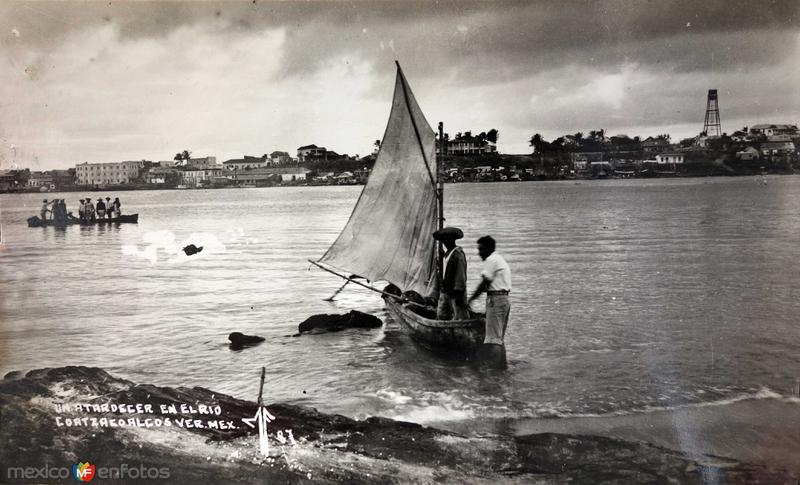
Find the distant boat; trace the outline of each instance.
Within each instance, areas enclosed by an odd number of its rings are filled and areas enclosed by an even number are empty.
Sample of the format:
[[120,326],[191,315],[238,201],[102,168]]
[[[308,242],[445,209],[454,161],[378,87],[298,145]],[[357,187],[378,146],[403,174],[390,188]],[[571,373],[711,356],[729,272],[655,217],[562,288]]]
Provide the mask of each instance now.
[[242,184],[238,187],[245,188],[256,188],[258,187],[254,184]]
[[[441,353],[471,356],[483,342],[485,329],[484,315],[475,313],[467,320],[437,320],[435,309],[410,301],[433,292],[441,278],[442,262],[438,255],[438,245],[432,237],[434,230],[443,226],[443,179],[435,147],[436,137],[418,105],[398,63],[391,113],[374,167],[346,225],[334,243],[319,260],[310,262],[351,282],[382,293],[388,311],[414,340]],[[368,281],[386,281],[400,291],[380,290],[345,275],[355,275]]]
[[177,189],[187,189],[190,188],[185,185],[181,184],[174,187]]
[[34,216],[27,219],[28,227],[45,227],[52,226],[63,227],[71,225],[96,225],[122,223],[138,223],[138,213],[136,214],[121,215],[118,217],[109,219],[103,218],[98,218],[95,222],[87,223],[77,218],[73,217],[68,218],[64,223],[58,224],[53,219],[43,220],[38,216]]

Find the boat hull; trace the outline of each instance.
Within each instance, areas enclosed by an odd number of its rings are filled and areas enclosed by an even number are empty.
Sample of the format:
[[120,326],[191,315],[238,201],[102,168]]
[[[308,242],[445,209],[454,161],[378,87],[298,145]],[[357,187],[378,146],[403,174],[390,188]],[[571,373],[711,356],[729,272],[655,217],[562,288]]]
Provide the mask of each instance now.
[[439,320],[427,318],[410,309],[416,304],[412,303],[401,304],[391,298],[385,298],[387,309],[408,335],[415,341],[436,352],[444,352],[451,355],[471,356],[480,348],[483,343],[485,335],[485,319],[482,315],[466,320]]
[[132,214],[122,215],[118,217],[109,219],[99,219],[91,223],[87,223],[76,218],[69,219],[62,224],[57,224],[52,220],[42,220],[39,216],[34,216],[27,219],[28,227],[42,227],[53,226],[62,227],[72,225],[96,225],[122,223],[138,223],[138,213],[136,214]]

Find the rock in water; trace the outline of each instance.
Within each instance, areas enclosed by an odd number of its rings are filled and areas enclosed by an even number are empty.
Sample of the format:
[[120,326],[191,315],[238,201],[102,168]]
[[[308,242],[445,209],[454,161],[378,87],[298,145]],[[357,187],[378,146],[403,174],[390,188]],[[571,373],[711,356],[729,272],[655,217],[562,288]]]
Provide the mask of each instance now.
[[263,342],[265,339],[259,336],[246,335],[239,332],[231,332],[228,337],[230,342],[230,348],[234,350],[242,349],[246,346],[251,346]]
[[189,244],[183,248],[184,253],[188,256],[190,256],[200,252],[203,250],[203,247],[198,247],[193,244]]
[[306,332],[317,331],[322,332],[326,331],[331,332],[339,331],[348,328],[373,328],[380,327],[383,323],[378,317],[357,311],[353,310],[348,313],[343,315],[335,314],[320,314],[311,316],[299,325],[298,331],[301,333]]

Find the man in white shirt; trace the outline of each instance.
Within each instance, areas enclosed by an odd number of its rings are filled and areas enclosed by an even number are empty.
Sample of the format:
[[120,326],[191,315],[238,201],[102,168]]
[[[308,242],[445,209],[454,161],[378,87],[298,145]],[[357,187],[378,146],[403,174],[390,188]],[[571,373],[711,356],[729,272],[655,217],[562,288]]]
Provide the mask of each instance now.
[[509,266],[502,256],[495,252],[496,242],[491,236],[485,236],[478,239],[478,251],[480,256],[484,261],[484,266],[481,274],[482,280],[468,302],[469,304],[476,299],[485,291],[487,295],[486,308],[486,329],[484,343],[484,347],[490,346],[495,348],[484,349],[491,357],[499,367],[505,367],[504,337],[509,319],[510,309],[509,294],[511,290],[511,274]]

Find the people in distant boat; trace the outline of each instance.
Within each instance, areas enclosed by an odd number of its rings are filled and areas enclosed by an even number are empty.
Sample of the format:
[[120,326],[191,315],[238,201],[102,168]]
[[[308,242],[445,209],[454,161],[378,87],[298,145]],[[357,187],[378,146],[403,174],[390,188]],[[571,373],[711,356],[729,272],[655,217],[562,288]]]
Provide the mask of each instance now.
[[469,299],[468,304],[475,300],[485,291],[487,295],[486,304],[485,335],[484,344],[498,346],[502,352],[496,352],[491,348],[490,353],[498,356],[498,366],[505,367],[504,339],[510,312],[509,294],[511,290],[511,274],[510,267],[502,256],[495,252],[496,242],[491,236],[485,236],[478,239],[478,252],[484,263],[481,275],[482,280]]
[[80,221],[85,221],[85,199],[80,199],[79,201],[78,216]]
[[106,211],[106,207],[105,203],[102,198],[97,198],[97,202],[95,208],[97,216],[97,218],[102,220],[105,216]]
[[67,213],[66,204],[64,199],[57,199],[53,201],[53,220],[55,225],[60,226],[66,225],[67,219],[68,218]]
[[119,198],[115,198],[112,204],[113,210],[113,215],[116,219],[117,218],[121,216],[121,204],[119,200]]
[[92,223],[96,220],[95,209],[94,205],[92,203],[91,198],[87,198],[85,206],[85,223]]
[[463,320],[469,318],[466,296],[466,277],[467,267],[466,258],[462,248],[456,245],[456,240],[463,238],[463,233],[459,228],[447,227],[433,232],[433,237],[444,245],[446,250],[442,266],[443,270],[442,281],[437,308],[437,320]]
[[48,202],[48,200],[44,198],[40,214],[42,221],[48,220],[47,216],[49,212],[52,216],[52,211],[49,207],[54,204],[55,200],[51,201],[53,202]]
[[106,197],[105,200],[106,213],[106,217],[107,219],[111,219],[113,214],[113,209],[110,197]]

